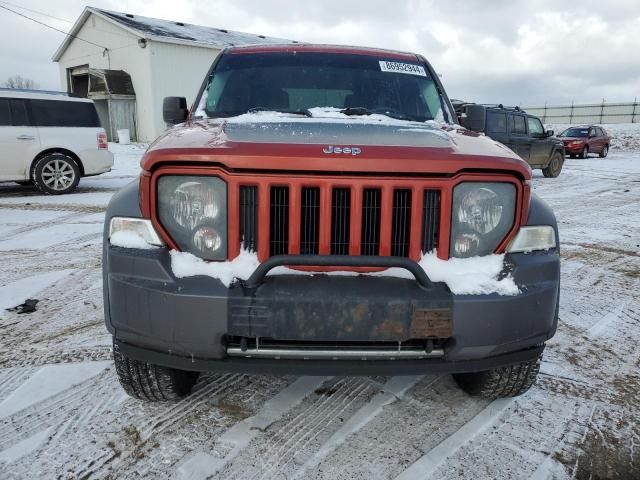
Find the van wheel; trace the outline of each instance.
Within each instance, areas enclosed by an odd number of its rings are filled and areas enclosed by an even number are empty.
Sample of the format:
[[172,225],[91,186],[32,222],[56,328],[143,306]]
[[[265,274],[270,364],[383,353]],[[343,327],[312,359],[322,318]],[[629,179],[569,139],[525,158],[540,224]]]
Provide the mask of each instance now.
[[114,345],[114,360],[117,377],[122,387],[128,395],[134,398],[151,402],[173,400],[182,398],[190,393],[199,376],[199,372],[193,372],[164,367],[133,359],[127,357],[120,352],[116,345]]
[[608,153],[608,149],[609,149],[608,145],[605,145],[599,155],[600,158],[604,158],[607,157]]
[[56,195],[70,193],[76,188],[80,180],[80,170],[76,160],[66,154],[60,153],[52,153],[44,156],[35,161],[32,167],[31,176],[36,187],[43,193],[47,195]]
[[518,396],[528,391],[535,382],[539,371],[541,360],[541,356],[536,359],[490,370],[478,372],[457,374],[453,375],[455,381],[464,391],[470,395],[492,399]]
[[562,169],[563,165],[563,157],[561,153],[557,152],[553,154],[553,155],[549,163],[546,167],[542,169],[543,175],[548,178],[553,178],[558,177]]

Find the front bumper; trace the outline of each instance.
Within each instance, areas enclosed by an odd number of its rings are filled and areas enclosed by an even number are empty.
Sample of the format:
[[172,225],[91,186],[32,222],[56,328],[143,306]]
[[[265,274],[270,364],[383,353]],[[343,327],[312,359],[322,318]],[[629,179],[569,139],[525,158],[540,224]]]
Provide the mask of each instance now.
[[565,154],[580,154],[585,145],[585,144],[572,145],[570,144],[565,144],[564,146],[565,150]]
[[[507,255],[507,263],[522,293],[512,297],[492,295],[453,295],[444,284],[437,283],[428,291],[413,280],[388,277],[361,276],[291,275],[269,276],[254,290],[238,286],[227,288],[218,280],[203,276],[178,279],[171,272],[169,252],[165,249],[145,250],[127,249],[105,245],[105,304],[107,329],[114,335],[116,347],[128,356],[179,369],[283,373],[348,374],[402,374],[483,370],[534,358],[541,352],[541,345],[556,332],[559,284],[559,256],[557,251]],[[227,356],[227,342],[230,337],[256,337],[309,342],[402,342],[421,335],[415,324],[416,312],[442,312],[451,320],[452,336],[439,344],[443,354],[436,358],[381,360],[325,359],[321,360],[245,358]]]

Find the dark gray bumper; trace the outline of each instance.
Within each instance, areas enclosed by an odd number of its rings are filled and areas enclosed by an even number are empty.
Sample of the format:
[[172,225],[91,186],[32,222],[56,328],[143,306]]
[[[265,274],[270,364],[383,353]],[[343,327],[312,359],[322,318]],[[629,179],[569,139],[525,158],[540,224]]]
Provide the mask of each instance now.
[[[254,369],[256,362],[266,366],[274,364],[263,359],[250,361],[226,356],[225,336],[267,337],[288,340],[352,342],[404,341],[412,337],[412,321],[415,310],[448,312],[453,321],[453,338],[444,345],[444,358],[412,361],[414,367],[428,371],[440,364],[447,364],[455,370],[455,362],[482,359],[525,350],[542,344],[555,333],[559,282],[559,255],[555,252],[511,255],[508,259],[522,294],[512,297],[489,295],[452,295],[443,284],[435,283],[432,290],[422,288],[413,280],[385,277],[269,275],[261,286],[249,292],[239,286],[227,288],[215,279],[204,276],[176,279],[171,272],[169,251],[162,249],[145,251],[108,247],[106,254],[109,267],[105,277],[108,287],[107,327],[119,342],[163,355],[161,363],[183,368],[212,369],[217,361],[222,361],[220,369]],[[331,370],[342,366],[346,374],[354,372],[354,362],[311,360],[306,363],[332,363]],[[396,360],[389,363],[398,367],[399,372],[409,365],[408,360]],[[382,361],[368,361],[388,372],[393,370],[392,366],[383,367]]]

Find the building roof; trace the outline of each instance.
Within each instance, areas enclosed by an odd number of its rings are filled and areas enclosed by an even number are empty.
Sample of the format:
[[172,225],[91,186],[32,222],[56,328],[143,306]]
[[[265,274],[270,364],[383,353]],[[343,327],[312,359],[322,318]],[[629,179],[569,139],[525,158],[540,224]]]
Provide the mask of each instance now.
[[58,61],[91,14],[98,16],[120,27],[141,38],[153,41],[220,49],[239,45],[274,44],[296,43],[290,40],[222,29],[211,27],[154,18],[107,10],[94,7],[86,7],[71,29],[68,35],[53,56],[53,61]]

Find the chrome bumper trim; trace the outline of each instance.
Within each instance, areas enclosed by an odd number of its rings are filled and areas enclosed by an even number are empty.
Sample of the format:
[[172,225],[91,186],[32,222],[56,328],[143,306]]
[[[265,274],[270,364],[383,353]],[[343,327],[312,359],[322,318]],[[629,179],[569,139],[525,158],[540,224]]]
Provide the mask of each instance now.
[[342,350],[316,350],[290,349],[248,348],[244,351],[239,347],[227,347],[227,355],[236,357],[255,358],[284,359],[318,359],[339,360],[343,359],[356,360],[383,360],[406,359],[418,359],[440,357],[445,353],[441,348],[434,348],[429,354],[424,350],[374,350],[358,349],[350,350],[346,349]]

